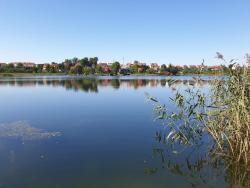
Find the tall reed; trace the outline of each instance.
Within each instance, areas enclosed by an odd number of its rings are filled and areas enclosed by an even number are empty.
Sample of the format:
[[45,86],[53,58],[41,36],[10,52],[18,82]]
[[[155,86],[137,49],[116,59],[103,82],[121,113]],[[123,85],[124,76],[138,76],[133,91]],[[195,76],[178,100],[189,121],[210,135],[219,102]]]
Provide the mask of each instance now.
[[[249,181],[245,181],[250,177],[250,59],[249,55],[246,55],[246,63],[239,65],[235,60],[227,61],[225,60],[223,55],[218,52],[216,57],[228,65],[229,66],[225,66],[225,76],[212,81],[210,94],[206,94],[194,87],[186,89],[185,92],[177,90],[172,100],[176,106],[178,110],[170,110],[167,106],[163,105],[155,98],[149,96],[148,98],[155,103],[155,111],[157,119],[161,119],[165,120],[164,125],[168,127],[167,132],[162,135],[158,135],[164,143],[179,144],[187,146],[197,146],[204,141],[204,137],[209,138],[210,143],[209,155],[222,158],[227,170],[227,177],[233,177],[234,182],[231,182],[230,185],[241,185],[244,187],[247,183],[249,186]],[[170,87],[174,84],[175,80],[169,79],[168,83]],[[196,82],[201,80],[196,78]]]
[[[242,162],[246,165],[250,165],[250,76],[248,64],[243,65],[245,66],[240,66],[236,63],[234,63],[229,65],[228,71],[228,75],[225,79],[221,79],[215,80],[213,84],[212,95],[212,109],[208,109],[207,114],[207,120],[205,123],[207,130],[213,138],[217,146],[217,151],[218,153],[234,160],[238,162]],[[220,56],[219,58],[225,61],[223,57]],[[249,59],[247,59],[247,63],[249,63]]]

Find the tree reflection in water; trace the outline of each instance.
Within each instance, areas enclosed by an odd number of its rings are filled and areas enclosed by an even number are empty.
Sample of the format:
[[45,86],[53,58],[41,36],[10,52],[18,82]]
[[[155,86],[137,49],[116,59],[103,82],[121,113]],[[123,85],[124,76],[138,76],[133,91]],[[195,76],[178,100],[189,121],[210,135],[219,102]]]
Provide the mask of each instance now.
[[184,178],[189,182],[192,187],[214,187],[218,183],[219,176],[223,174],[223,164],[221,160],[207,156],[201,152],[203,148],[190,148],[186,149],[181,152],[177,152],[174,148],[170,148],[161,142],[160,143],[158,137],[155,141],[159,143],[152,150],[152,161],[147,162],[145,169],[145,174],[151,174],[159,172],[159,170],[166,170],[174,175],[180,176]]
[[[57,78],[55,79],[46,77],[46,78],[41,77],[33,79],[23,78],[18,78],[0,79],[0,87],[7,85],[11,86],[28,87],[34,87],[38,85],[57,87],[63,87],[68,90],[80,91],[87,92],[93,92],[97,93],[99,87],[112,87],[118,89],[123,86],[136,89],[144,87],[152,87],[163,86],[161,87],[169,86],[169,80],[165,78],[153,79],[148,79],[128,78],[130,79],[124,78],[86,78],[73,78],[67,77],[59,79]],[[171,89],[176,89],[173,87],[181,84],[184,85],[196,85],[197,87],[201,87],[209,83],[209,80],[203,81],[204,82],[189,80],[180,80],[176,79],[174,84],[171,85]]]
[[[200,151],[187,151],[180,153],[172,153],[164,147],[161,146],[153,148],[152,153],[152,164],[148,161],[144,170],[145,174],[151,175],[165,169],[174,175],[180,176],[184,178],[189,182],[192,187],[218,187],[218,186],[234,188],[246,188],[250,187],[250,173],[248,168],[242,165],[233,161],[229,161],[222,158],[218,158],[210,153],[206,155],[202,155],[201,153],[197,154]],[[224,179],[224,183],[219,182]]]
[[[181,176],[186,179],[194,187],[211,187],[218,186],[218,181],[225,179],[225,184],[221,184],[228,187],[250,187],[250,173],[248,168],[238,163],[227,160],[214,154],[213,148],[207,146],[210,142],[205,139],[201,140],[198,146],[193,147],[191,146],[183,147],[179,144],[173,145],[169,145],[166,139],[166,130],[161,126],[155,134],[155,145],[152,151],[152,156],[153,160],[146,160],[145,173],[151,175],[157,173],[163,169],[165,169],[175,175]],[[136,89],[144,87],[158,87],[156,86],[167,87],[175,91],[177,86],[189,86],[202,87],[210,82],[210,80],[197,80],[183,79],[169,80],[165,78],[159,79],[141,79],[135,78],[129,79],[125,78],[119,79],[103,78],[99,79],[95,78],[62,78],[60,79],[46,78],[42,78],[33,79],[24,78],[22,79],[18,78],[0,79],[0,85],[6,86],[33,87],[40,85],[51,87],[62,87],[68,90],[98,93],[100,87],[111,87],[115,89],[118,89],[123,86],[124,87]]]

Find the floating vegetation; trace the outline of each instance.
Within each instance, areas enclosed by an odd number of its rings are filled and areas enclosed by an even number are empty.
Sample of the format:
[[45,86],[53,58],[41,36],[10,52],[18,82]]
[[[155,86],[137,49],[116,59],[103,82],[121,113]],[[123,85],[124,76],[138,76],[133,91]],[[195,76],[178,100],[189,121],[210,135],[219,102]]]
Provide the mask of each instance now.
[[42,140],[49,139],[53,137],[57,137],[62,135],[61,134],[60,132],[51,132],[45,131],[41,129],[36,128],[31,126],[28,122],[24,121],[19,121],[17,122],[10,123],[4,124],[0,124],[0,138],[9,138],[25,140],[31,141],[34,140]]
[[157,173],[158,169],[156,168],[145,168],[144,171],[144,173],[148,175],[152,175],[156,173]]

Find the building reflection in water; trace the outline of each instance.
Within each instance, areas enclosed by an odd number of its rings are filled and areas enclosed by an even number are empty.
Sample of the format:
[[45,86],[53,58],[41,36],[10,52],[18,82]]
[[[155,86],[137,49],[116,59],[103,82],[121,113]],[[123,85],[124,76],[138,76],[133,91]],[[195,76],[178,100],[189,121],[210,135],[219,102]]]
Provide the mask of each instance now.
[[8,85],[11,86],[27,87],[46,86],[59,87],[63,87],[68,90],[80,91],[89,92],[98,92],[98,87],[111,87],[117,89],[121,87],[137,89],[145,87],[168,87],[175,89],[176,86],[185,85],[185,86],[190,85],[194,85],[198,87],[202,87],[209,84],[210,80],[183,80],[175,79],[173,84],[172,82],[170,87],[169,79],[110,79],[84,78],[74,78],[68,79],[70,78],[52,79],[43,78],[35,79],[28,79],[13,78],[9,79],[0,79],[0,87]]

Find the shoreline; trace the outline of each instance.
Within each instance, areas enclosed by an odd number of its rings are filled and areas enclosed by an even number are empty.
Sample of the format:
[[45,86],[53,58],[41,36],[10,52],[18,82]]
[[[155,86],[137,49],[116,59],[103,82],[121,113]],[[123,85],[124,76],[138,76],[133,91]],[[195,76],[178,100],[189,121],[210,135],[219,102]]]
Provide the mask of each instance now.
[[222,76],[226,74],[184,74],[170,75],[152,74],[139,74],[121,75],[115,75],[101,74],[83,75],[70,74],[62,73],[0,73],[0,78],[15,77],[30,77],[35,76],[33,77],[40,76],[80,76],[84,77],[95,76],[108,76],[112,77],[135,76],[146,76],[144,77],[151,76],[163,76],[168,77],[175,76],[179,77],[177,76]]

